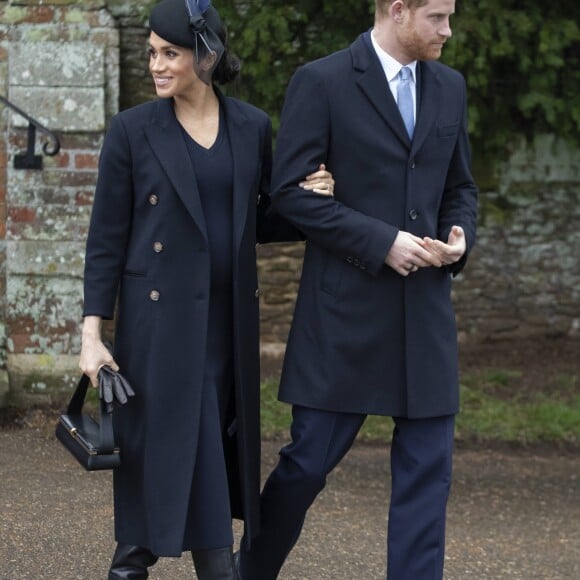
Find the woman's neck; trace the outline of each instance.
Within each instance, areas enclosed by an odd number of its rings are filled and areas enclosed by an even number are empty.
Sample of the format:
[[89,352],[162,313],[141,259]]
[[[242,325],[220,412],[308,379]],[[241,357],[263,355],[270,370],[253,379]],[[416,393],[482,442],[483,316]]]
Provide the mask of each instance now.
[[199,91],[186,97],[182,95],[174,98],[175,114],[178,121],[189,135],[193,139],[202,146],[208,149],[216,142],[219,131],[219,102],[217,96],[212,87],[207,87],[207,90]]
[[178,119],[188,118],[189,119],[195,119],[204,118],[208,116],[215,115],[219,107],[219,102],[216,94],[212,86],[204,85],[202,89],[186,94],[178,95],[174,97],[174,103],[175,113]]

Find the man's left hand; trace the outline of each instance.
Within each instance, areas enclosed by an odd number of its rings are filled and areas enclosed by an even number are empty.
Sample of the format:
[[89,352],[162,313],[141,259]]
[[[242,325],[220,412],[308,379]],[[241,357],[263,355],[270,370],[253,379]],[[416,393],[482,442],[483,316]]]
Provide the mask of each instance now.
[[423,238],[424,248],[432,254],[438,257],[442,265],[449,265],[457,262],[462,258],[466,251],[466,243],[464,231],[460,226],[453,226],[448,237],[447,244],[439,240],[434,240],[428,237]]

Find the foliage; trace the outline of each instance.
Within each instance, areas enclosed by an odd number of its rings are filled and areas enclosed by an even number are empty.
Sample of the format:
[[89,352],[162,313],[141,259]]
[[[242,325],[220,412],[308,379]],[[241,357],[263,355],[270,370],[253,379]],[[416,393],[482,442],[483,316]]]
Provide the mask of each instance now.
[[298,66],[307,62],[348,46],[362,30],[368,29],[372,25],[374,1],[358,2],[351,1],[337,3],[333,0],[300,0],[290,3],[283,0],[253,0],[247,3],[236,0],[221,0],[216,3],[224,20],[228,24],[229,38],[232,49],[241,59],[243,64],[241,79],[229,92],[266,110],[272,117],[276,130],[288,81]]
[[443,60],[465,74],[469,93],[471,132],[480,149],[489,152],[501,153],[503,147],[522,134],[529,138],[541,133],[551,133],[580,144],[580,15],[579,4],[574,0],[561,0],[557,2],[545,2],[537,0],[481,0],[477,2],[459,2],[455,18],[454,37],[449,43]]
[[[504,149],[523,134],[529,137],[541,133],[551,133],[580,144],[580,4],[575,0],[548,2],[537,0],[480,0],[476,2],[459,2],[453,21],[454,36],[447,44],[442,61],[461,71],[467,79],[471,129],[474,151],[503,158]],[[299,65],[349,45],[359,33],[372,26],[374,1],[299,0],[291,3],[280,0],[220,0],[215,2],[229,27],[231,48],[243,59],[242,79],[228,91],[264,109],[272,115],[276,128],[288,79]]]

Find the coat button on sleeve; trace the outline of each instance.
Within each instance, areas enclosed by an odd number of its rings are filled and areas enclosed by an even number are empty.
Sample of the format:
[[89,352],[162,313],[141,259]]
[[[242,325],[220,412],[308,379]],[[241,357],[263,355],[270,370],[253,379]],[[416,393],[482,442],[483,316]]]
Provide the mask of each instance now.
[[152,301],[156,302],[160,300],[160,292],[156,290],[151,290],[149,296]]
[[164,247],[162,243],[160,242],[156,242],[153,244],[153,248],[156,253],[159,253],[163,251]]

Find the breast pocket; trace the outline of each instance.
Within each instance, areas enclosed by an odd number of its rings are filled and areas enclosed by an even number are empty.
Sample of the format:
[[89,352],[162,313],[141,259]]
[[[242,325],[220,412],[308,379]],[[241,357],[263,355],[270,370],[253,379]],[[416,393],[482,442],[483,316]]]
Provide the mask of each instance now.
[[459,122],[455,122],[451,124],[441,124],[437,126],[437,136],[441,139],[445,139],[457,136],[459,129]]

